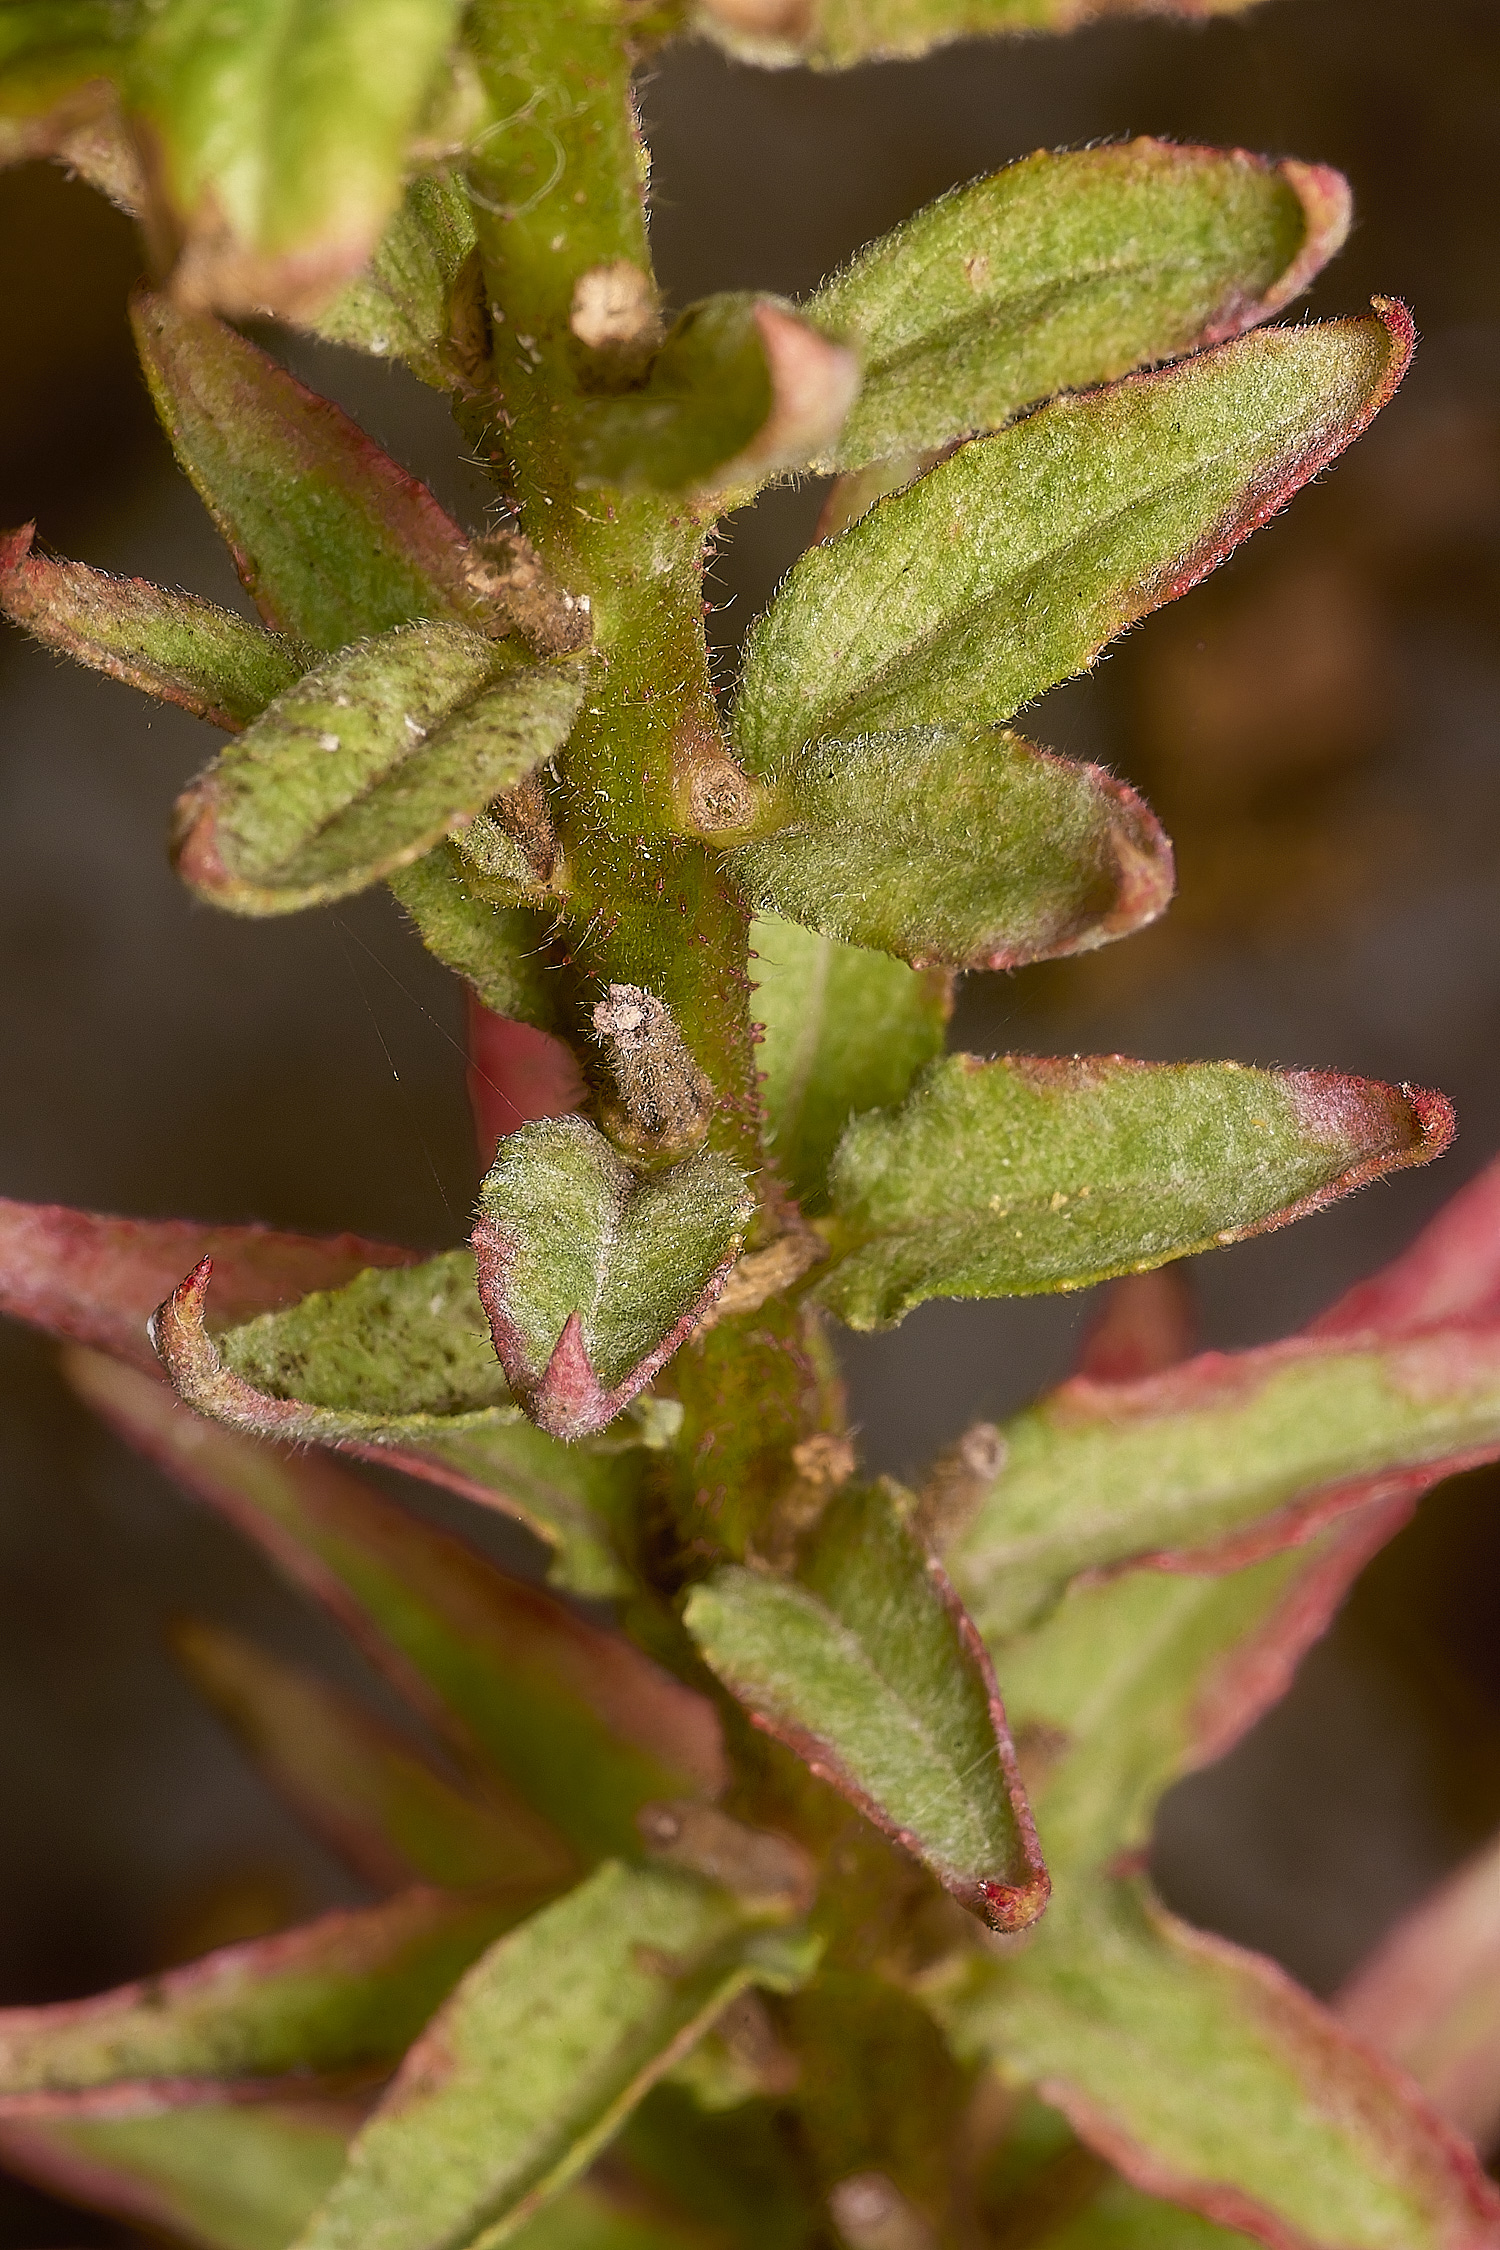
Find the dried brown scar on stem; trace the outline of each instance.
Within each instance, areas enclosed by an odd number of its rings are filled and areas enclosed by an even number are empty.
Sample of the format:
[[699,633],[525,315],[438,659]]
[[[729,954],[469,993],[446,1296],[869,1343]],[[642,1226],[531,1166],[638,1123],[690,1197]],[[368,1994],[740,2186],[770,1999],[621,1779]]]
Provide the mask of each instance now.
[[588,645],[593,635],[590,596],[575,596],[556,583],[523,533],[505,530],[479,536],[470,543],[462,563],[465,586],[496,610],[490,630],[500,635],[515,629],[538,655],[547,656],[573,655]]
[[620,1114],[608,1119],[613,1131],[644,1153],[679,1154],[702,1142],[715,1104],[712,1087],[690,1052],[665,1002],[642,987],[612,983],[592,1012],[592,1024],[618,1091]]
[[640,375],[660,345],[663,333],[656,290],[650,276],[630,260],[621,259],[589,269],[577,279],[572,297],[570,328],[578,341],[605,360],[612,372],[627,376]]
[[766,1247],[740,1257],[712,1308],[699,1325],[701,1333],[721,1319],[755,1310],[798,1280],[828,1255],[828,1245],[811,1229],[800,1229],[783,1235]]
[[937,1456],[914,1513],[914,1528],[935,1551],[941,1552],[966,1529],[988,1491],[1004,1468],[1007,1450],[1005,1441],[995,1424],[980,1421]]
[[559,870],[560,849],[545,786],[538,774],[531,774],[498,797],[453,839],[464,857],[480,875],[522,890],[542,891],[562,887],[554,882]]

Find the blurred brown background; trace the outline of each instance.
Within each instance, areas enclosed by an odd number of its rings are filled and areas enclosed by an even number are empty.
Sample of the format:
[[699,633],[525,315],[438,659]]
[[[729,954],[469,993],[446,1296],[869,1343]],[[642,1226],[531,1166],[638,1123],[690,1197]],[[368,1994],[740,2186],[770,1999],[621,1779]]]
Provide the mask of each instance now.
[[[1316,313],[1359,310],[1374,290],[1408,298],[1426,339],[1406,389],[1355,453],[1201,590],[1129,638],[1092,680],[1057,692],[1029,716],[1035,739],[1107,762],[1144,788],[1179,847],[1179,902],[1154,932],[1073,965],[969,981],[954,1030],[959,1045],[1325,1065],[1441,1086],[1457,1100],[1463,1138],[1443,1165],[1196,1267],[1206,1342],[1244,1344],[1288,1329],[1393,1250],[1500,1145],[1500,962],[1496,949],[1500,795],[1500,13],[1484,0],[1272,0],[1234,24],[1103,26],[1062,42],[993,43],[840,77],[749,73],[698,47],[661,57],[643,89],[655,156],[654,240],[672,300],[748,285],[794,294],[936,192],[1035,148],[1148,132],[1334,161],[1354,180],[1359,230],[1312,300]],[[210,750],[207,729],[58,663],[6,629],[0,644],[1,1193],[107,1209],[363,1231],[438,1247],[460,1238],[475,1181],[454,991],[378,898],[276,924],[240,924],[191,906],[166,869],[161,842],[172,796]],[[195,1610],[361,1678],[336,1639],[218,1526],[121,1450],[74,1405],[36,1338],[0,1333],[0,1710],[0,2004],[76,1994],[352,1895],[347,1879],[295,1829],[171,1669],[162,1628]],[[1157,1872],[1172,1902],[1330,1990],[1391,1919],[1500,1819],[1500,1479],[1483,1473],[1448,1485],[1367,1577],[1286,1702],[1224,1766],[1175,1792],[1162,1823]],[[33,518],[58,551],[237,601],[228,561],[155,428],[123,320],[136,258],[129,226],[82,187],[36,166],[0,180],[0,525]],[[875,1466],[908,1471],[973,1415],[1003,1413],[1066,1369],[1087,1304],[936,1306],[847,1352],[855,1412]],[[297,344],[288,354],[475,524],[485,503],[436,399],[393,371]],[[717,566],[715,631],[727,652],[812,528],[818,492],[782,491],[733,528]],[[0,2249],[120,2240],[117,2231],[0,2183]]]

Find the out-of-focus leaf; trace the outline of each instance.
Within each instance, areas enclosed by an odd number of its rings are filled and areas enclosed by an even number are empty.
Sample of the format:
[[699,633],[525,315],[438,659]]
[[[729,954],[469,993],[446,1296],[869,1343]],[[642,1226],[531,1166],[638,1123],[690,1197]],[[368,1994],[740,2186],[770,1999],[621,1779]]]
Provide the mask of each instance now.
[[297,647],[198,597],[162,589],[138,579],[122,580],[79,563],[55,562],[32,552],[33,525],[0,537],[0,611],[52,649],[234,732],[246,726],[299,677],[308,660]]
[[728,867],[757,910],[793,919],[841,940],[890,952],[917,964],[998,969],[1085,950],[1132,932],[1164,911],[1174,886],[1171,846],[1136,793],[1101,769],[1039,751],[1006,730],[922,729],[807,744],[775,770],[762,834],[727,854]]
[[537,1424],[554,1435],[571,1439],[602,1428],[634,1398],[695,1327],[727,1278],[754,1204],[744,1176],[729,1159],[707,1148],[662,1172],[637,1180],[598,1131],[580,1117],[531,1121],[503,1140],[481,1190],[474,1240],[482,1296],[506,1378]]
[[329,1463],[238,1437],[186,1412],[165,1389],[101,1360],[80,1369],[87,1397],[135,1444],[267,1550],[275,1564],[326,1605],[400,1690],[481,1771],[495,1769],[578,1850],[589,1856],[641,1848],[633,1820],[642,1802],[718,1795],[727,1777],[713,1705],[657,1668],[626,1639],[589,1622],[548,1594],[505,1576],[463,1543],[401,1510]]
[[404,2064],[386,2100],[354,2142],[348,2168],[300,2242],[307,2250],[428,2250],[428,2246],[494,2245],[515,2237],[528,2219],[584,2169],[653,2083],[701,2037],[732,1995],[755,1982],[794,1987],[814,1964],[805,1940],[755,1926],[731,1895],[687,1876],[611,1863],[499,1944],[472,1970]]
[[347,896],[421,857],[562,745],[585,688],[580,664],[531,662],[456,623],[430,622],[403,627],[343,652],[291,686],[177,801],[173,857],[189,886],[213,903],[253,915],[285,912]]
[[459,1900],[429,1889],[412,1889],[374,1907],[332,1913],[288,1932],[221,1949],[187,1966],[89,1998],[49,2006],[0,2010],[0,2112],[24,2113],[25,2099],[137,2081],[164,2081],[178,2097],[213,2095],[218,2081],[377,2068],[401,2054],[472,1962],[496,1937],[531,1912],[544,1894],[535,1881],[486,1896]]
[[1335,2013],[1352,2033],[1388,2055],[1418,2082],[1440,2113],[1487,2157],[1500,2139],[1500,1846],[1492,1841],[1394,1926],[1335,1999]]
[[690,493],[757,483],[777,470],[803,465],[833,443],[859,385],[859,359],[778,301],[749,294],[726,294],[688,308],[669,334],[642,389],[585,402],[576,414],[574,440],[583,483]]
[[1005,1462],[966,1529],[947,1550],[949,1564],[985,1632],[1006,1631],[1048,1600],[1074,1573],[1168,1550],[1210,1550],[1239,1533],[1264,1547],[1349,1506],[1368,1480],[1419,1476],[1421,1486],[1500,1454],[1500,1327],[1433,1329],[1401,1342],[1305,1337],[1234,1355],[1208,1354],[1160,1376],[1108,1386],[1076,1378],[1004,1427]]
[[[707,2231],[718,2250],[804,2250],[819,2237],[819,2215],[809,2202],[800,2153],[767,2103],[742,2104],[732,2112],[705,2113],[673,2075],[652,2089],[628,2120],[605,2161],[612,2171],[621,2158],[647,2191],[687,2210]],[[532,2250],[530,2231],[517,2238]]]
[[707,1662],[765,1730],[783,1740],[881,1829],[922,1860],[965,1905],[1001,1930],[1024,1927],[1041,1912],[1049,1892],[989,1660],[940,1568],[902,1522],[888,1493],[880,1489],[843,1493],[832,1504],[806,1548],[796,1583],[738,1566],[723,1567],[691,1591],[684,1618]]
[[745,762],[763,772],[814,739],[923,726],[999,722],[1044,689],[1086,668],[1116,633],[1190,588],[1361,433],[1395,389],[1410,358],[1415,333],[1405,308],[1378,299],[1378,318],[1257,332],[1169,368],[1054,402],[999,435],[972,441],[906,490],[881,501],[840,538],[806,552],[750,635],[733,727]]
[[242,314],[315,312],[366,263],[399,202],[409,147],[458,23],[459,0],[362,0],[358,8],[276,7],[259,0],[159,0],[143,14],[129,78],[131,107],[150,148],[158,242],[178,252],[172,286],[184,303]]
[[918,972],[888,955],[850,946],[783,920],[763,917],[752,926],[753,1013],[764,1029],[758,1052],[771,1149],[779,1168],[806,1208],[819,1209],[826,1196],[828,1164],[851,1115],[901,1101],[918,1069],[941,1052],[951,1002],[949,978],[940,971]]
[[1060,2114],[1032,2096],[1011,2102],[1001,2143],[983,2162],[977,2190],[982,2216],[998,2231],[1009,2228],[1024,2238],[1027,2250],[1247,2250],[1251,2237],[1221,2228],[1196,2213],[1140,2193],[1079,2142]]
[[478,277],[471,301],[463,291],[476,241],[471,208],[461,189],[445,176],[426,174],[412,179],[366,270],[307,322],[320,336],[378,357],[402,358],[423,381],[441,389],[466,388],[477,375],[482,333],[463,331],[465,315],[471,327],[480,316]]
[[695,25],[748,61],[776,65],[798,62],[839,69],[872,59],[920,54],[951,41],[985,35],[1069,30],[1096,17],[1138,14],[1202,17],[1237,12],[1254,0],[696,0]]
[[226,1720],[268,1779],[311,1828],[365,1880],[385,1889],[418,1880],[461,1891],[486,1885],[528,1888],[531,1904],[576,1873],[576,1861],[557,1835],[517,1796],[492,1782],[482,1794],[445,1780],[411,1743],[358,1702],[312,1673],[284,1663],[237,1635],[202,1623],[187,1623],[173,1632],[174,1649],[198,1689]]
[[1411,2084],[1350,2039],[1333,2018],[1270,1962],[1177,1922],[1131,1882],[1071,1885],[1024,1953],[1004,1964],[975,1961],[968,1983],[941,2011],[962,2052],[1038,2088],[1083,2138],[1140,2189],[1190,2206],[1279,2250],[1480,2250],[1500,2239],[1500,2195],[1466,2144],[1424,2104]]
[[1140,2192],[1119,2176],[1108,2176],[1085,2206],[1035,2237],[1028,2250],[1248,2250],[1253,2238],[1238,2230],[1220,2226],[1196,2212]]
[[1079,390],[1240,333],[1280,310],[1305,289],[1342,245],[1351,218],[1348,183],[1327,168],[1142,138],[1128,144],[1060,153],[1040,152],[939,199],[864,251],[805,306],[808,318],[857,344],[865,368],[862,388],[837,441],[820,465],[845,470],[999,426],[1024,405],[1062,390]]
[[1235,1064],[1159,1065],[1109,1058],[979,1060],[958,1054],[930,1067],[900,1110],[856,1119],[842,1141],[831,1172],[835,1264],[818,1286],[817,1295],[854,1328],[889,1325],[928,1297],[1004,1295],[1073,1287],[1245,1237],[1304,1215],[1376,1176],[1438,1156],[1453,1137],[1452,1109],[1441,1096],[1326,1073],[1266,1072]]
[[725,2250],[724,2238],[718,2231],[699,2225],[684,2213],[665,2207],[657,2199],[640,2196],[630,2178],[620,2180],[613,2167],[609,2179],[584,2178],[558,2194],[511,2236],[518,2250]]
[[459,850],[450,841],[392,875],[389,886],[416,925],[425,946],[447,967],[466,979],[486,1008],[496,1014],[549,1031],[558,1022],[557,977],[549,972],[544,952],[550,917],[528,906],[491,903]]
[[232,551],[238,573],[269,626],[326,651],[425,617],[479,621],[483,607],[462,576],[468,543],[428,490],[376,446],[342,410],[308,389],[257,347],[209,314],[186,311],[161,296],[141,292],[131,306],[136,339],[152,395],[174,450]]
[[1175,1567],[1231,1568],[1300,1541],[1381,1493],[1412,1500],[1441,1477],[1495,1456],[1500,1445],[1500,1177],[1499,1163],[1455,1196],[1400,1259],[1341,1299],[1296,1338],[1236,1355],[1209,1353],[1153,1376],[1117,1381],[1076,1378],[1005,1426],[993,1475],[976,1479],[957,1521],[942,1529],[945,1558],[980,1627],[990,1637],[1013,1631],[1053,1598],[1074,1573],[1157,1555]]
[[146,1332],[149,1316],[186,1271],[206,1255],[215,1259],[215,1318],[231,1324],[296,1302],[311,1290],[340,1286],[367,1268],[412,1265],[418,1253],[345,1234],[324,1239],[277,1232],[257,1225],[217,1227],[184,1220],[140,1221],[0,1199],[0,1311],[55,1336],[91,1345],[153,1372],[158,1366]]
[[277,2102],[175,2104],[148,2088],[81,2098],[62,2113],[16,2118],[0,2116],[0,2162],[68,2200],[101,2210],[199,2250],[285,2250],[341,2172],[358,2111],[295,2092]]
[[0,13],[0,164],[58,153],[75,129],[93,124],[108,98],[109,83],[122,66],[137,19],[135,0],[12,0]]

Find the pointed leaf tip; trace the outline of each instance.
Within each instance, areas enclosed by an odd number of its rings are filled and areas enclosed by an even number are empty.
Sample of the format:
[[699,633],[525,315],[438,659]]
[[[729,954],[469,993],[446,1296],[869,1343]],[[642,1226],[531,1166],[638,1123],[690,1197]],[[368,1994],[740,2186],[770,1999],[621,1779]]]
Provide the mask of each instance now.
[[950,1057],[930,1068],[900,1110],[856,1119],[845,1134],[832,1170],[835,1252],[844,1251],[815,1293],[852,1326],[886,1325],[931,1295],[982,1296],[1072,1288],[1279,1227],[1388,1172],[1429,1161],[1443,1151],[1452,1135],[1452,1108],[1442,1096],[1324,1073],[1272,1073],[1234,1064],[1166,1065],[1107,1058]]
[[579,1117],[528,1122],[503,1140],[483,1188],[473,1240],[480,1288],[500,1360],[512,1389],[541,1428],[570,1441],[602,1428],[633,1399],[697,1325],[729,1277],[753,1203],[744,1175],[720,1153],[706,1148],[667,1170],[637,1179],[596,1129]]

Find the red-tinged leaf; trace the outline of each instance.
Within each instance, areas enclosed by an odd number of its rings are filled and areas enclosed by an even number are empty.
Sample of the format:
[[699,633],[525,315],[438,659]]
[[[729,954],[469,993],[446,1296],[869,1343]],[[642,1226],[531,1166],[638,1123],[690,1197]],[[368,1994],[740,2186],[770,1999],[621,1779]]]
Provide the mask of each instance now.
[[459,1891],[486,1885],[525,1886],[536,1900],[577,1874],[577,1862],[559,1836],[516,1795],[493,1782],[481,1792],[446,1781],[412,1743],[358,1702],[309,1671],[283,1663],[234,1633],[190,1621],[173,1632],[174,1650],[198,1689],[217,1709],[270,1782],[316,1833],[366,1881],[384,1889],[423,1880]]
[[325,652],[425,617],[480,621],[484,606],[463,579],[467,540],[426,488],[398,466],[339,408],[308,389],[257,347],[209,314],[184,311],[164,298],[143,292],[132,304],[136,338],[157,409],[180,461],[231,548],[239,575],[272,629],[287,632]]
[[0,1311],[59,1337],[88,1344],[153,1371],[158,1366],[145,1327],[154,1309],[194,1262],[210,1255],[216,1262],[215,1312],[227,1325],[293,1304],[312,1290],[340,1286],[367,1268],[415,1264],[419,1253],[346,1235],[322,1238],[280,1233],[258,1225],[222,1227],[188,1221],[140,1221],[0,1199]]
[[1491,1842],[1394,1927],[1334,2000],[1334,2010],[1347,2029],[1383,2052],[1413,2076],[1442,2115],[1489,2157],[1500,2137],[1500,1843]]
[[83,1369],[87,1396],[130,1441],[264,1548],[281,1569],[325,1604],[416,1707],[482,1772],[496,1770],[582,1854],[640,1850],[634,1815],[644,1801],[717,1795],[727,1779],[717,1715],[709,1702],[660,1670],[623,1637],[593,1625],[546,1593],[505,1576],[463,1543],[408,1515],[330,1463],[237,1436],[191,1414],[165,1388],[101,1360]]
[[286,2250],[338,2177],[361,2112],[348,2102],[321,2101],[295,2084],[279,2100],[166,2102],[155,2088],[130,2086],[57,2100],[49,2117],[0,2118],[0,2163],[51,2192],[197,2250]]
[[45,2006],[0,2010],[0,2117],[46,2116],[56,2097],[91,2089],[151,2085],[160,2101],[193,2101],[223,2094],[231,2083],[280,2078],[285,2074],[379,2073],[403,2052],[466,1969],[494,1939],[538,1907],[547,1892],[534,1881],[464,1899],[416,1887],[376,1906],[332,1913],[284,1933],[220,1949],[188,1965],[86,1999]]
[[1198,1326],[1196,1303],[1188,1267],[1171,1264],[1143,1274],[1124,1275],[1106,1287],[1102,1309],[1084,1336],[1075,1374],[1093,1383],[1127,1382],[1161,1372],[1189,1358]]
[[34,524],[0,536],[0,611],[44,644],[84,664],[233,732],[244,728],[305,670],[311,654],[198,597],[159,588],[139,579],[122,580],[82,564],[52,561],[32,551]]
[[491,1167],[500,1140],[530,1119],[558,1117],[578,1112],[586,1103],[587,1091],[576,1054],[563,1041],[531,1025],[493,1012],[471,991],[467,994],[468,1060],[466,1080],[482,1165]]
[[1318,1336],[1367,1332],[1394,1337],[1436,1327],[1500,1321],[1500,1160],[1496,1160],[1448,1201],[1405,1253],[1365,1282],[1356,1285],[1311,1323],[1305,1334]]
[[1007,1963],[986,1963],[942,2010],[962,2050],[1037,2088],[1083,2139],[1142,2191],[1184,2204],[1277,2250],[1491,2250],[1500,2240],[1500,2193],[1482,2172],[1471,2148],[1439,2117],[1410,2080],[1355,2039],[1272,1963],[1176,1921],[1135,1884],[1082,1886],[1043,1924],[1028,1949]]
[[1044,1910],[1049,1889],[989,1658],[944,1573],[902,1521],[888,1493],[845,1492],[834,1502],[809,1543],[796,1582],[738,1566],[722,1567],[690,1594],[684,1618],[707,1663],[767,1731],[783,1741],[870,1820],[928,1866],[961,1903],[1000,1930],[1023,1929]]

